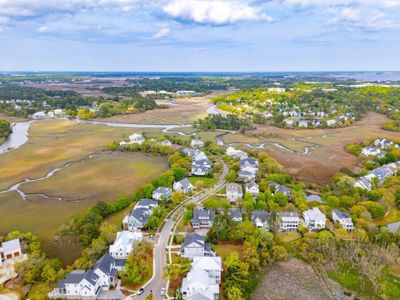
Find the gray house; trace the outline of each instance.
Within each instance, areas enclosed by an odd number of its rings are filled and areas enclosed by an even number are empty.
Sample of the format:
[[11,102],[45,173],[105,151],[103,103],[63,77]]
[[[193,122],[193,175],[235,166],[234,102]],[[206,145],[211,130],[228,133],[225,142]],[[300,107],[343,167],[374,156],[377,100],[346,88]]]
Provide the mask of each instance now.
[[215,215],[215,211],[213,210],[209,210],[205,208],[198,208],[194,210],[193,215],[192,224],[193,228],[197,229],[200,228],[210,228],[214,219]]
[[251,215],[251,220],[256,227],[258,228],[269,229],[269,224],[268,222],[269,216],[268,212],[259,210],[255,210],[257,211],[253,211]]
[[242,222],[243,220],[242,212],[239,210],[234,208],[230,208],[232,209],[229,209],[227,213],[234,222]]
[[190,258],[192,259],[195,257],[211,256],[215,256],[215,253],[211,251],[211,244],[205,242],[205,237],[196,233],[194,233],[187,236],[186,237],[183,243],[182,242],[180,253],[182,257]]
[[137,203],[132,211],[123,220],[123,227],[131,231],[135,231],[135,230],[143,228],[147,222],[152,213],[154,208],[158,205],[158,202],[151,199],[142,199]]
[[185,194],[191,192],[194,188],[190,181],[186,178],[183,179],[177,182],[174,182],[173,186],[174,190]]
[[153,191],[152,196],[153,199],[159,201],[168,200],[171,198],[172,194],[172,189],[168,187],[158,187],[157,189]]

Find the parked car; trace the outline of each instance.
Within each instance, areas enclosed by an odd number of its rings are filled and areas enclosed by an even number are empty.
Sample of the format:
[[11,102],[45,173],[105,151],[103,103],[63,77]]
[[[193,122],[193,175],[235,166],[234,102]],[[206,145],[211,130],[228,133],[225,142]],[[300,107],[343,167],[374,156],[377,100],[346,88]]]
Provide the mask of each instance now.
[[162,288],[161,290],[161,294],[159,295],[164,296],[166,295],[166,288]]
[[138,296],[144,293],[144,289],[142,288],[140,288],[137,292],[137,294]]

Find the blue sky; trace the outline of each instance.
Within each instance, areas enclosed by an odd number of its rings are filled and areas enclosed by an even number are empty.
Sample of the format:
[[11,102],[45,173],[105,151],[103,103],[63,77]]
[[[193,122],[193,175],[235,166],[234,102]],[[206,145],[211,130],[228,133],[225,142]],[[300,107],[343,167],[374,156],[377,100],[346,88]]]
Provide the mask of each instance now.
[[400,0],[213,0],[0,0],[0,71],[20,71],[24,70],[39,71],[273,71],[400,70]]

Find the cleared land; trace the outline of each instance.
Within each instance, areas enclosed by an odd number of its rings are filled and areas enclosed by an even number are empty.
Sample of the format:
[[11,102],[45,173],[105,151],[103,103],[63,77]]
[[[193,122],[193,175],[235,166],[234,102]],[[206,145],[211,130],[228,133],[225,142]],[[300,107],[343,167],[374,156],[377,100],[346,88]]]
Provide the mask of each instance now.
[[325,281],[316,273],[312,267],[297,259],[292,259],[286,262],[281,262],[269,267],[260,285],[257,289],[253,296],[253,300],[269,300],[296,299],[307,300],[334,299],[336,298],[332,295],[339,296],[343,296],[339,291],[331,292],[336,289]]
[[[25,202],[15,191],[6,193],[0,195],[0,235],[13,230],[31,231],[44,241],[46,249],[53,253],[57,253],[57,248],[67,246],[73,253],[74,241],[65,241],[54,243],[53,238],[55,232],[60,225],[67,222],[73,214],[83,211],[98,201],[102,200],[106,201],[115,200],[119,195],[128,194],[136,187],[147,182],[156,177],[168,168],[166,159],[137,153],[110,153],[101,151],[105,145],[115,140],[120,140],[135,131],[143,132],[139,129],[119,128],[86,124],[78,124],[74,122],[65,120],[38,121],[31,126],[29,142],[16,150],[0,155],[0,163],[2,171],[0,175],[0,184],[1,190],[7,189],[12,185],[27,178],[33,179],[45,176],[49,171],[57,167],[62,167],[71,162],[69,166],[51,177],[38,182],[30,183],[20,186],[21,190],[31,193]],[[57,200],[53,197],[48,198],[37,194],[43,194],[51,196],[62,197],[64,201]]]
[[[244,143],[250,143],[256,146],[266,142],[264,150],[281,163],[288,171],[292,175],[303,181],[324,184],[329,182],[331,176],[333,175],[343,167],[354,169],[360,162],[358,158],[350,154],[345,151],[345,145],[352,143],[358,143],[370,138],[376,138],[380,137],[391,138],[399,138],[400,134],[382,130],[382,124],[388,121],[387,117],[383,115],[370,112],[363,120],[356,122],[351,127],[332,129],[305,129],[299,130],[289,129],[285,129],[264,125],[259,125],[255,130],[249,131],[245,135],[233,134],[229,134],[223,137],[224,143],[231,143],[235,142]],[[281,148],[271,143],[277,143],[293,152]],[[304,154],[306,150],[309,154]]]
[[170,107],[166,109],[157,109],[138,114],[134,114],[120,115],[97,120],[121,123],[153,124],[190,124],[194,121],[207,116],[207,109],[211,106],[210,99],[216,95],[214,93],[203,97],[181,98],[175,99],[173,104],[166,101],[158,101],[159,104],[165,104]]

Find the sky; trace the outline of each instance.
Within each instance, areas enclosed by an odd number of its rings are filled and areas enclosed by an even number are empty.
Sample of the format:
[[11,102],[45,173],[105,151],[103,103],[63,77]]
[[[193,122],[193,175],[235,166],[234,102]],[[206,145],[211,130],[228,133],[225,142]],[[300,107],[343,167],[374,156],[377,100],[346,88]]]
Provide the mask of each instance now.
[[184,71],[215,72],[330,71],[400,70],[400,0],[200,0],[0,0],[0,71]]

